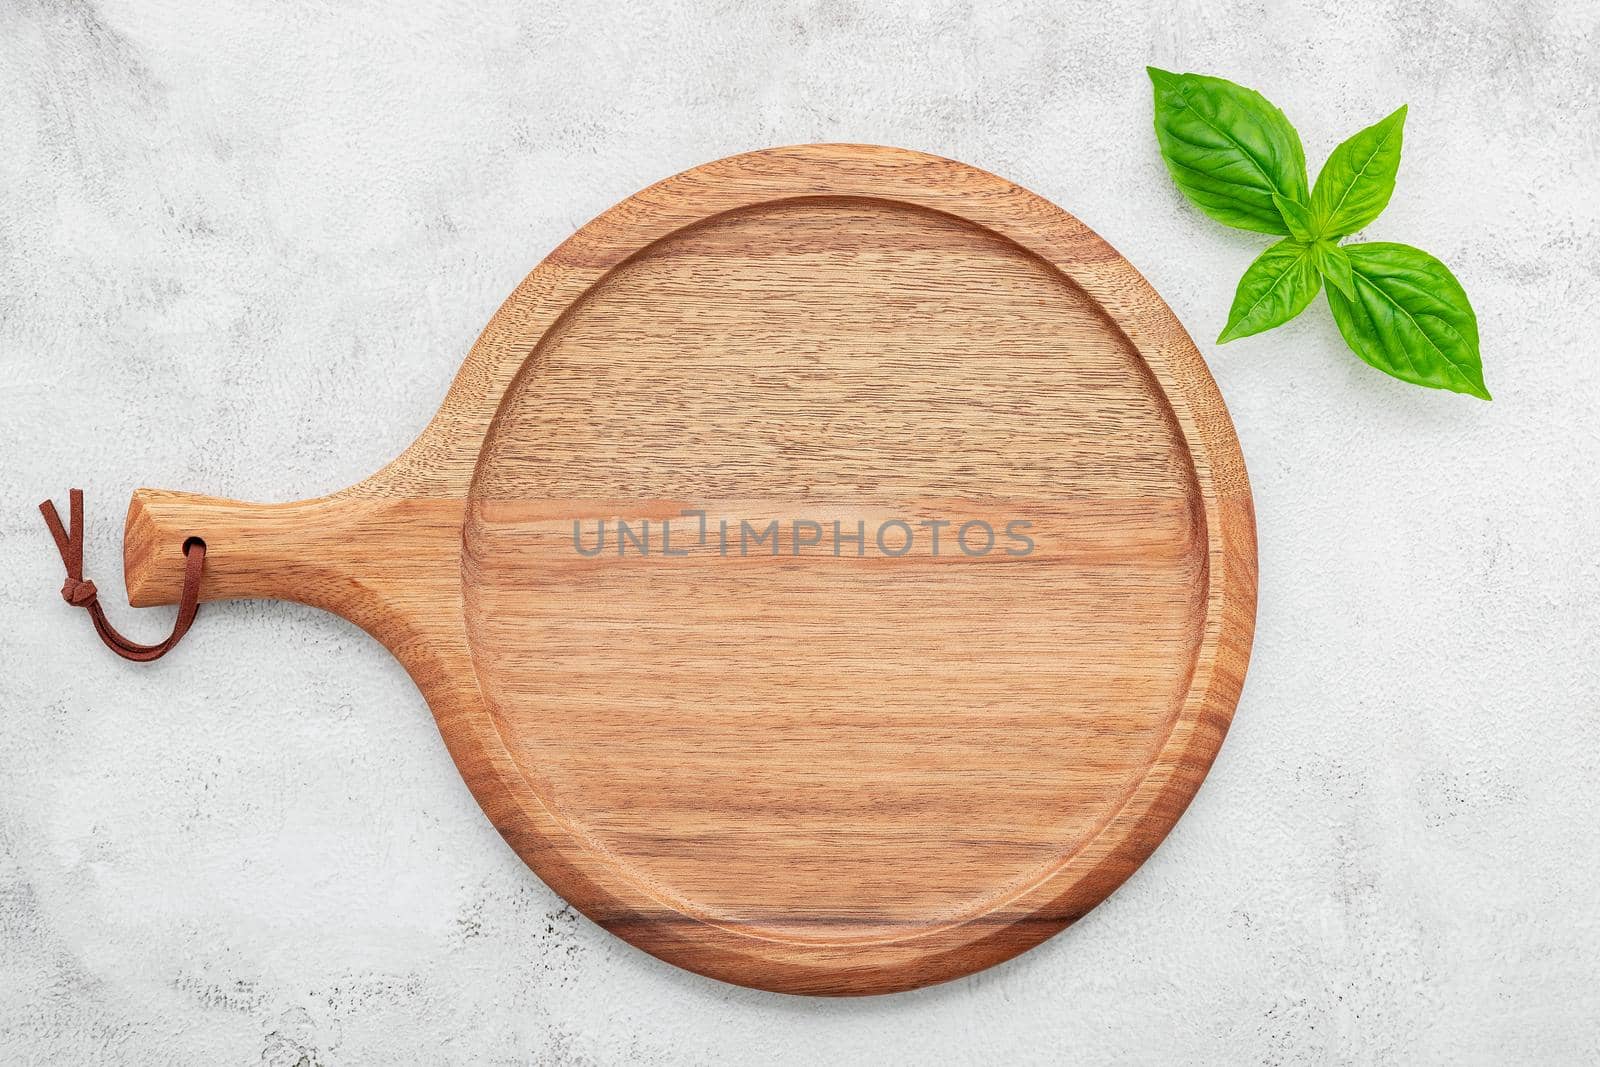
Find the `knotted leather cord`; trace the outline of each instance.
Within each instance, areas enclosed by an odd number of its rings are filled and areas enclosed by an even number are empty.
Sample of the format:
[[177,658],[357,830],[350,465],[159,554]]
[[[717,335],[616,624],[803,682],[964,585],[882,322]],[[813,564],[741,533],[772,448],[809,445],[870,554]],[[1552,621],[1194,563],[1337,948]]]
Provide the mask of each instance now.
[[95,584],[83,578],[83,494],[81,489],[70,489],[69,532],[63,525],[52,500],[40,503],[40,510],[60,552],[67,574],[62,590],[63,599],[69,604],[87,608],[102,642],[116,654],[131,661],[146,662],[160,658],[174,647],[188,630],[196,617],[205,555],[205,543],[198,538],[190,538],[184,545],[186,568],[178,615],[172,633],[162,642],[150,646],[128,640],[111,626],[98,600]]

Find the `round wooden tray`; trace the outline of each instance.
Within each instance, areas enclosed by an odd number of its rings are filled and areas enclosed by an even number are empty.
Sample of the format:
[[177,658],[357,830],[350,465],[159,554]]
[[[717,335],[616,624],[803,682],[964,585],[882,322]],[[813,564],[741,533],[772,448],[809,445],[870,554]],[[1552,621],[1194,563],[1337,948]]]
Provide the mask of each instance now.
[[1072,216],[1006,181],[958,163],[900,150],[838,145],[774,149],[709,163],[642,191],[585,226],[532,273],[491,320],[433,422],[409,451],[365,483],[315,502],[260,506],[141,489],[130,508],[126,571],[135,604],[175,599],[185,537],[207,539],[206,598],[271,595],[321,605],[359,623],[402,659],[427,699],[466,782],[505,838],[544,880],[605,928],[665,960],[728,981],[788,992],[875,994],[953,978],[1016,955],[1084,914],[1133,872],[1182,813],[1217,752],[1241,687],[1253,628],[1255,557],[1251,496],[1231,423],[1202,359],[1172,313],[1130,265]]

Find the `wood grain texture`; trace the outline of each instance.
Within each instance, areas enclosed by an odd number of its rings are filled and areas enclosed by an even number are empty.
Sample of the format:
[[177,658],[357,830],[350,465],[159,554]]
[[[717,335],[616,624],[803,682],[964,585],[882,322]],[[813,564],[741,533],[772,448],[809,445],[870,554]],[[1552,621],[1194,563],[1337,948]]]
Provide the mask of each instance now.
[[[949,979],[1001,961],[1055,933],[1106,897],[1153,850],[1193,797],[1224,736],[1246,669],[1254,618],[1255,548],[1250,491],[1230,421],[1200,356],[1170,311],[1130,265],[1068,213],[1000,179],[958,163],[894,149],[833,145],[777,149],[716,161],[642,191],[585,226],[532,273],[491,320],[431,424],[408,451],[365,483],[312,502],[261,506],[140,489],[129,511],[125,567],[134,604],[171,602],[180,587],[182,540],[196,534],[208,542],[204,598],[268,596],[316,604],[355,621],[394,652],[424,692],[467,784],[506,839],[540,876],[605,928],[667,961],[728,981],[794,993],[875,994]],[[963,523],[1025,523],[1032,551],[968,554],[950,542]],[[722,551],[720,530],[776,524],[780,543]],[[616,544],[617,522],[653,530],[653,552]],[[602,523],[612,532],[604,553],[584,555]]]

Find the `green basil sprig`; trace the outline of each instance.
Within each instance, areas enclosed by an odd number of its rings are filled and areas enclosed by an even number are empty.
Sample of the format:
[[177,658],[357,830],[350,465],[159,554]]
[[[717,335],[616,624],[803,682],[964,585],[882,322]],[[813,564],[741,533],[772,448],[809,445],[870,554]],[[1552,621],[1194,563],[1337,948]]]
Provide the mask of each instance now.
[[1265,331],[1295,318],[1325,286],[1330,310],[1346,343],[1363,361],[1404,381],[1491,399],[1483,380],[1476,317],[1464,290],[1445,265],[1421,249],[1394,243],[1338,243],[1375,220],[1387,205],[1395,188],[1406,110],[1404,106],[1334,148],[1309,192],[1304,152],[1298,133],[1282,112],[1256,92],[1221,78],[1148,69],[1153,86],[1156,134],[1168,171],[1183,194],[1209,216],[1232,227],[1281,236],[1252,263],[1241,279],[1219,343]]

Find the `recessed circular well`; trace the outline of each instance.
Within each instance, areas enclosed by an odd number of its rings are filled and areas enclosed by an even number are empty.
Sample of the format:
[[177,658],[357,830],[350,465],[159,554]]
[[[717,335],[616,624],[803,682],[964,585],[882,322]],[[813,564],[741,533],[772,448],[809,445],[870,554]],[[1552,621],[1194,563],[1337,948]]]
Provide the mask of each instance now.
[[[997,235],[952,217],[884,200],[812,197],[738,209],[656,243],[613,271],[547,333],[504,399],[474,477],[466,535],[466,614],[478,680],[508,751],[545,806],[594,857],[683,914],[776,940],[848,943],[883,940],[981,913],[1048,875],[1104,826],[1144,775],[1183,705],[1204,623],[1207,537],[1194,468],[1167,400],[1122,332],[1060,272]],[[720,522],[778,525],[778,544],[721,548]],[[973,521],[996,531],[996,547],[980,556],[950,542]],[[662,521],[671,521],[673,554],[662,551]],[[618,555],[617,520],[635,533]],[[651,552],[636,536],[649,523]]]

